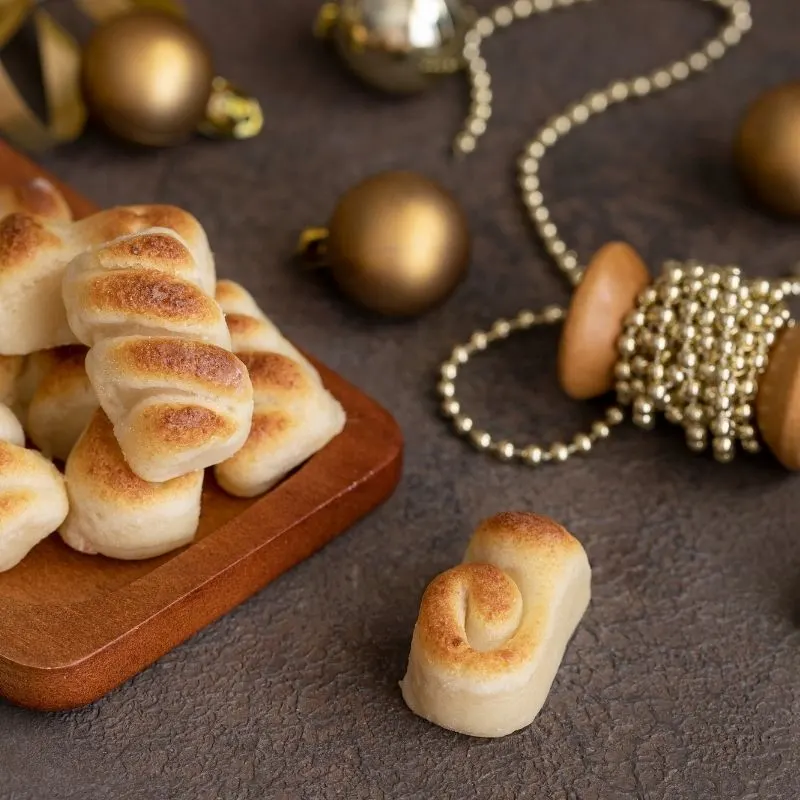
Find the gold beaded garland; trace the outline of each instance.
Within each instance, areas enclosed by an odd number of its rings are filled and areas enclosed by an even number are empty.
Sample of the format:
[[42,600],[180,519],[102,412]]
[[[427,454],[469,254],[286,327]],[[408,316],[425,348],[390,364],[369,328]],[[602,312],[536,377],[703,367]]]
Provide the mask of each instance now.
[[[457,398],[454,380],[472,356],[509,335],[538,325],[561,322],[566,316],[564,309],[553,305],[538,313],[525,309],[511,320],[497,320],[489,331],[476,331],[466,344],[456,346],[442,367],[438,393],[443,400],[441,410],[457,434],[468,437],[473,446],[504,461],[517,460],[530,466],[563,461],[572,455],[587,452],[624,420],[623,406],[631,406],[634,423],[645,429],[652,427],[658,413],[683,428],[689,448],[699,452],[711,447],[718,461],[727,462],[735,456],[737,442],[747,453],[760,450],[756,421],[756,397],[781,330],[795,326],[783,299],[800,293],[800,280],[745,281],[738,267],[727,268],[670,262],[658,280],[641,291],[617,341],[616,363],[609,362],[618,401],[587,433],[578,433],[568,442],[518,446],[505,439],[498,441],[467,415]],[[573,287],[581,287],[586,270],[561,237],[543,197],[538,176],[542,157],[567,133],[617,104],[650,96],[704,71],[735,47],[753,26],[749,0],[703,0],[723,10],[727,18],[716,35],[688,55],[650,73],[615,82],[586,96],[546,122],[519,158],[519,187],[530,219],[550,256]],[[471,86],[472,108],[453,144],[457,154],[473,152],[491,117],[491,79],[480,45],[497,30],[516,20],[572,5],[580,0],[516,0],[480,17],[466,35],[463,54]],[[800,363],[800,344],[795,337],[786,347],[768,394],[780,418],[770,424],[771,447],[789,468],[800,467],[800,438],[784,426],[800,418],[800,384],[795,391]],[[595,368],[592,380],[568,393],[592,397],[604,383],[602,368]],[[617,299],[618,307],[635,282],[637,267],[627,254],[623,289]],[[610,260],[621,258],[618,250]]]

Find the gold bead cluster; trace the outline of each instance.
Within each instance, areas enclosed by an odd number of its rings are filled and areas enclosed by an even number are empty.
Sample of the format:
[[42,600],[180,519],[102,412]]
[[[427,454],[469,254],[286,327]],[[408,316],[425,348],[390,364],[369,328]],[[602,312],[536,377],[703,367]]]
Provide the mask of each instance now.
[[794,322],[784,302],[785,289],[766,280],[744,281],[738,268],[667,262],[661,276],[640,294],[636,309],[629,315],[618,344],[620,354],[615,370],[618,403],[632,406],[632,419],[640,428],[653,428],[656,413],[662,412],[668,421],[683,427],[689,449],[700,453],[710,445],[717,461],[728,462],[735,456],[737,440],[745,451],[752,453],[760,450],[754,423],[754,404],[760,376],[764,371],[778,331]]

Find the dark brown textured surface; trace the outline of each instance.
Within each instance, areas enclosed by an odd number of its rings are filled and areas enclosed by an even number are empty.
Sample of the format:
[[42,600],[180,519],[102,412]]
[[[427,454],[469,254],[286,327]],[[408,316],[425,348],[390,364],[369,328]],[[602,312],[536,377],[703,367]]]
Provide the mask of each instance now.
[[[526,136],[559,107],[612,78],[673,59],[713,29],[712,9],[692,0],[609,0],[520,25],[485,47],[495,78],[496,113],[478,152],[462,163],[449,160],[448,143],[466,107],[464,84],[454,77],[428,95],[400,102],[365,93],[307,35],[316,4],[299,0],[197,0],[189,5],[197,24],[215,39],[220,71],[257,90],[268,114],[264,134],[252,142],[225,144],[198,141],[179,149],[140,156],[95,135],[42,161],[99,203],[160,200],[185,205],[203,220],[223,273],[243,281],[292,338],[388,406],[406,432],[406,475],[396,495],[378,513],[100,703],[83,711],[47,717],[0,705],[0,798],[84,798],[552,798],[556,800],[795,798],[800,794],[800,538],[797,533],[798,481],[767,457],[742,458],[726,468],[688,454],[679,431],[665,426],[650,434],[625,427],[589,457],[535,473],[498,464],[473,454],[438,421],[430,390],[435,367],[451,345],[498,315],[566,297],[564,285],[532,242],[512,186],[513,164]],[[731,169],[734,125],[748,102],[770,84],[800,75],[796,0],[756,0],[754,33],[714,71],[663,96],[619,109],[590,123],[560,144],[542,170],[555,221],[584,258],[609,238],[627,238],[651,264],[671,256],[739,261],[751,273],[778,274],[799,258],[800,226],[774,220],[746,201]],[[527,731],[499,741],[469,740],[414,718],[403,705],[399,690],[421,592],[436,573],[458,562],[476,521],[498,510],[532,509],[562,522],[584,543],[594,568],[594,597],[538,721]],[[374,322],[343,304],[321,276],[293,270],[286,263],[300,228],[325,222],[338,194],[359,178],[386,167],[421,169],[454,190],[464,202],[476,235],[471,275],[447,304],[421,320],[389,325]],[[558,435],[589,419],[595,407],[563,400],[555,381],[557,329],[519,337],[465,372],[465,399],[477,416],[518,437]]]

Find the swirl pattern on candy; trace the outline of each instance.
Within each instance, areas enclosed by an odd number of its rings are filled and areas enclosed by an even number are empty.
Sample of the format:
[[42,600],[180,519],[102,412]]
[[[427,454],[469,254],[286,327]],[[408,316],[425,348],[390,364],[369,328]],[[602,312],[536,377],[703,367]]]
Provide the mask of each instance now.
[[567,645],[591,601],[591,569],[582,544],[554,520],[527,512],[504,512],[484,521],[473,534],[462,563],[435,578],[425,590],[414,630],[406,674],[401,683],[403,698],[411,711],[443,728],[478,737],[501,737],[531,724],[546,700]]

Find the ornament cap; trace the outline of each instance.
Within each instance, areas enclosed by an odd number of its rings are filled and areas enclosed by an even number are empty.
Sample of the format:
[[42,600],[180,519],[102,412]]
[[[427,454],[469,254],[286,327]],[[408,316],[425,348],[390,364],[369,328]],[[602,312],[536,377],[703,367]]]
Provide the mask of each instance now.
[[800,470],[800,327],[791,327],[781,334],[772,350],[767,368],[759,383],[759,390],[756,400],[756,421],[763,440],[781,463],[790,470]]
[[248,139],[257,136],[262,130],[264,121],[263,112],[259,101],[221,76],[216,76],[212,81],[210,94],[205,112],[205,116],[198,125],[198,132],[209,138],[222,139]]
[[614,367],[617,360],[617,342],[622,332],[625,316],[634,309],[638,294],[652,281],[647,267],[634,249],[625,242],[608,242],[593,256],[572,299],[561,336],[558,359],[558,372],[560,384],[567,395],[574,399],[587,399],[609,392],[614,386]]
[[304,229],[300,235],[296,249],[296,254],[298,258],[302,260],[305,265],[316,267],[326,266],[327,243],[329,236],[329,232],[327,228],[321,227],[315,227]]
[[329,39],[340,16],[340,7],[338,3],[334,2],[326,2],[320,8],[314,22],[313,32],[315,37],[321,39]]

